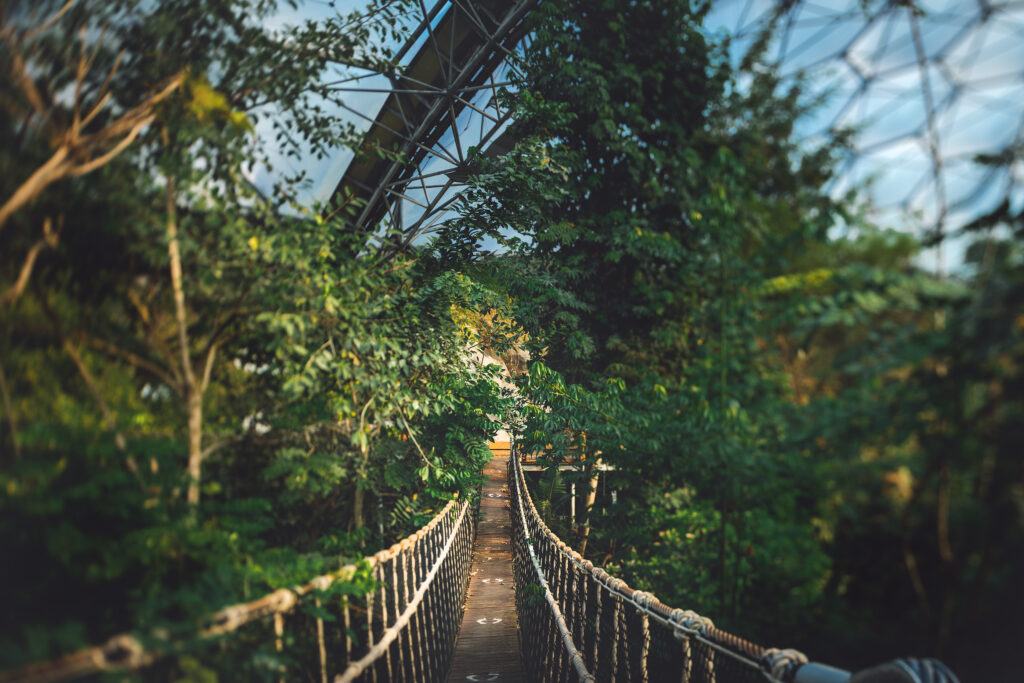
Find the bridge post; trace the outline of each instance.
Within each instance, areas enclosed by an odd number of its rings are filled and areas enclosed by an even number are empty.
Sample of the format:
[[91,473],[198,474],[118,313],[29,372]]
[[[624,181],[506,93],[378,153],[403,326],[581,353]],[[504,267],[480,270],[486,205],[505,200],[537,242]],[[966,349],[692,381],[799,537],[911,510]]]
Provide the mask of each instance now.
[[570,527],[575,530],[576,495],[576,486],[574,481],[570,485]]

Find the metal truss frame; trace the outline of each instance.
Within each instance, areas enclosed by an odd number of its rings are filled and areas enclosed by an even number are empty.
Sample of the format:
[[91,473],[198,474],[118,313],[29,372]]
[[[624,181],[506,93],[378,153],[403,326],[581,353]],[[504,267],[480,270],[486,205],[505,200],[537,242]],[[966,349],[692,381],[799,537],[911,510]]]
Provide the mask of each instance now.
[[330,203],[334,208],[347,204],[360,205],[350,227],[356,231],[401,233],[398,246],[404,249],[442,220],[458,199],[458,189],[471,174],[471,147],[481,151],[493,146],[506,129],[511,114],[502,106],[499,91],[512,85],[510,77],[516,73],[516,49],[525,39],[524,18],[537,0],[443,0],[430,7],[423,0],[419,0],[420,22],[393,60],[399,65],[394,73],[386,74],[390,88],[362,88],[358,81],[381,74],[367,73],[333,85],[340,92],[387,92],[387,98],[375,118],[347,106],[349,113],[370,122],[362,147],[337,184]]

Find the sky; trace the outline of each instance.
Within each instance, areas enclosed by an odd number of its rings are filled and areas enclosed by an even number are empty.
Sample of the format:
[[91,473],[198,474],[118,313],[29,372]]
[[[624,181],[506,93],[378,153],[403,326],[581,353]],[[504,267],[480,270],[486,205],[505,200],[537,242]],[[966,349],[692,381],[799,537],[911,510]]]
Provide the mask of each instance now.
[[[978,0],[919,0],[920,14],[890,3],[870,2],[865,12],[859,0],[804,1],[778,26],[771,54],[789,75],[806,69],[812,92],[832,91],[827,104],[800,124],[798,133],[811,141],[838,126],[856,127],[855,153],[846,160],[839,178],[830,188],[836,195],[869,182],[864,194],[877,223],[920,234],[942,219],[947,234],[994,207],[1009,193],[1018,209],[1024,202],[1024,169],[1019,167],[997,173],[974,162],[975,155],[1000,151],[1024,136],[1024,1],[990,0],[986,12]],[[707,26],[739,36],[734,54],[738,56],[774,3],[766,0],[718,0]],[[954,271],[962,260],[964,240],[950,240],[942,253],[928,252],[923,265],[941,271]]]
[[[780,23],[770,54],[791,78],[805,70],[812,93],[831,92],[826,104],[799,124],[797,134],[811,144],[838,126],[857,127],[855,151],[843,164],[839,178],[827,189],[838,195],[859,186],[876,222],[920,235],[941,220],[947,233],[997,204],[1008,192],[1018,207],[1024,202],[1020,188],[1024,170],[1019,167],[998,174],[973,162],[977,154],[997,151],[1024,138],[1024,0],[988,0],[993,12],[981,12],[979,0],[920,0],[921,14],[880,2],[869,2],[865,12],[861,0],[805,0]],[[713,35],[734,35],[732,55],[737,61],[775,5],[774,0],[717,0],[705,26]],[[269,190],[278,171],[300,163],[314,181],[303,201],[326,201],[351,159],[351,152],[340,150],[328,159],[275,160],[276,173],[255,169],[257,184]],[[307,0],[296,9],[284,8],[268,23],[271,29],[349,12],[364,5],[363,0]],[[347,94],[345,104],[373,119],[387,94],[366,91]],[[964,246],[953,241],[941,253],[929,252],[924,265],[941,271],[958,267]],[[460,117],[459,128],[468,139],[479,133],[481,119],[469,112]],[[388,80],[378,75],[358,82],[365,89],[387,89]],[[265,141],[273,138],[268,118],[264,116],[256,130]],[[425,161],[424,171],[443,169],[445,164],[438,155]],[[414,217],[423,211],[412,202],[406,202],[405,215]],[[369,122],[345,111],[338,114],[368,128]],[[451,131],[439,143],[450,149],[453,142]]]

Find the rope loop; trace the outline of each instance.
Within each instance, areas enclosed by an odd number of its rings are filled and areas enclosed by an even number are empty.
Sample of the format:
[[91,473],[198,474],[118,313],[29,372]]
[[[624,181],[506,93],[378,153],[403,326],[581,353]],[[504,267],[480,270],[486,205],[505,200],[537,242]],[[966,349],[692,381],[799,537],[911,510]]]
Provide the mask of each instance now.
[[632,600],[637,607],[641,610],[648,610],[655,600],[655,596],[650,593],[642,591],[635,591],[632,596]]
[[672,610],[669,616],[669,620],[676,625],[676,630],[692,635],[704,635],[709,628],[713,628],[713,623],[711,619],[703,616],[691,610],[677,609]]
[[764,651],[761,664],[773,680],[790,680],[791,675],[797,667],[808,662],[808,658],[798,650],[792,649],[769,648]]
[[101,668],[118,667],[139,667],[144,663],[145,651],[140,642],[132,636],[127,634],[121,634],[110,639],[102,649]]

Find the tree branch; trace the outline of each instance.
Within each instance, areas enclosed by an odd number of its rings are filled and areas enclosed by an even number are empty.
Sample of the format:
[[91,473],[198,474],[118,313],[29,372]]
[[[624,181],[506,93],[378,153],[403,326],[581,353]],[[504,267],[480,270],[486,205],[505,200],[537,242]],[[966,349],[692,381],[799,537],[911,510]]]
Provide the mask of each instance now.
[[38,196],[44,188],[56,180],[61,176],[61,168],[65,163],[68,156],[69,150],[66,146],[60,146],[49,160],[37,169],[15,192],[0,208],[0,230],[13,214]]
[[76,335],[95,349],[112,356],[118,357],[134,366],[150,373],[176,391],[182,393],[177,381],[162,368],[147,359],[125,350],[108,341],[90,336],[81,332]]
[[104,154],[88,162],[75,167],[70,168],[67,172],[67,176],[74,177],[86,174],[96,169],[105,165],[130,145],[135,139],[143,128],[151,123],[156,119],[155,114],[142,119],[133,126],[127,135],[110,150]]
[[27,285],[39,253],[45,248],[52,248],[56,246],[59,234],[53,231],[51,218],[47,217],[44,221],[43,229],[44,237],[36,242],[31,248],[26,256],[17,279],[0,297],[0,310],[10,305],[20,297]]
[[0,366],[0,397],[2,397],[3,404],[8,423],[11,433],[11,440],[15,459],[20,459],[21,453],[16,418],[13,411],[13,407],[9,387],[2,366]]
[[439,469],[434,464],[430,462],[417,440],[409,425],[408,419],[400,406],[397,406],[399,412],[402,417],[404,426],[406,431],[416,448],[425,464],[430,468]]
[[200,388],[200,393],[205,393],[205,392],[209,384],[217,348],[217,343],[212,343],[207,350],[204,370]]
[[[47,186],[64,178],[84,175],[106,164],[132,144],[142,130],[156,119],[155,107],[180,87],[184,80],[184,72],[179,72],[143,102],[97,132],[89,135],[81,136],[74,125],[59,136],[63,141],[48,161],[31,174],[28,178],[0,208],[0,230],[13,214],[38,197]],[[14,78],[20,82],[36,108],[42,107],[40,115],[46,114],[46,108],[27,72],[27,68],[19,58],[14,59]],[[120,138],[111,149],[90,160],[78,164],[75,160],[89,157],[110,145],[116,138]],[[108,100],[104,95],[85,119],[89,121]]]
[[67,0],[63,6],[41,25],[25,33],[25,38],[29,39],[33,38],[48,29],[70,10],[77,0]]

